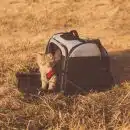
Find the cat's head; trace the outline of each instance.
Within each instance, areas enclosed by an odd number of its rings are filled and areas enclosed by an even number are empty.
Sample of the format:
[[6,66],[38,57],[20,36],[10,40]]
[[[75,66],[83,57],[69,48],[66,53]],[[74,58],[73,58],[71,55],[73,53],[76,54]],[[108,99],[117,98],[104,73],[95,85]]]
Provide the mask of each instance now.
[[52,67],[54,66],[55,62],[53,54],[51,53],[46,54],[42,53],[38,53],[40,57],[40,59],[43,65],[47,64],[48,65]]

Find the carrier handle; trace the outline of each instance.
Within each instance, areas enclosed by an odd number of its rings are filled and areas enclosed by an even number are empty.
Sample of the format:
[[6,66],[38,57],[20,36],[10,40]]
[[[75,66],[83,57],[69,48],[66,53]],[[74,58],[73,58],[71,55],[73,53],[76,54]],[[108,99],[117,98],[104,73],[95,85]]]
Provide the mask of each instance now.
[[72,33],[75,37],[79,38],[78,32],[75,30],[71,30],[70,33]]

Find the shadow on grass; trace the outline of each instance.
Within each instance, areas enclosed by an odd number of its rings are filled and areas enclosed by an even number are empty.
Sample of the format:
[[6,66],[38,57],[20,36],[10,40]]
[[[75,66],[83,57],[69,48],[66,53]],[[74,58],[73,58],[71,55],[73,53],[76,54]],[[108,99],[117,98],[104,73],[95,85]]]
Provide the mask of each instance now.
[[126,81],[130,82],[130,49],[123,51],[119,51],[110,53],[111,61],[111,71],[116,84],[119,84]]

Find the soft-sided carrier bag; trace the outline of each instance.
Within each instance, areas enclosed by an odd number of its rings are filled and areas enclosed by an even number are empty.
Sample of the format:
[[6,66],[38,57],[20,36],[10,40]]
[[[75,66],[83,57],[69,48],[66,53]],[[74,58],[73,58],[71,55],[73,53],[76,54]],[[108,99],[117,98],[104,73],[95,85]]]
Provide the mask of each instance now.
[[[111,73],[110,62],[110,58],[106,50],[99,39],[84,39],[80,38],[77,31],[73,30],[69,32],[63,32],[55,34],[50,38],[46,47],[46,49],[45,53],[52,53],[56,59],[55,71],[57,75],[57,82],[56,91],[62,91],[65,93],[72,94],[82,92],[88,92],[92,90],[97,91],[101,91],[109,89],[114,85],[114,81]],[[36,94],[41,87],[40,73],[39,72],[27,73],[17,73],[16,76],[18,80],[18,89],[23,92]]]
[[55,68],[57,71],[58,79],[58,85],[61,91],[63,91],[67,93],[83,92],[93,90],[100,91],[105,90],[110,88],[114,85],[114,81],[111,73],[110,66],[110,59],[108,54],[106,50],[99,39],[81,39],[78,34],[76,30],[73,30],[69,32],[64,32],[56,34],[55,34],[51,37],[49,41],[46,49],[46,53],[51,53],[51,52],[55,53],[58,48],[61,52],[61,59],[57,64]]

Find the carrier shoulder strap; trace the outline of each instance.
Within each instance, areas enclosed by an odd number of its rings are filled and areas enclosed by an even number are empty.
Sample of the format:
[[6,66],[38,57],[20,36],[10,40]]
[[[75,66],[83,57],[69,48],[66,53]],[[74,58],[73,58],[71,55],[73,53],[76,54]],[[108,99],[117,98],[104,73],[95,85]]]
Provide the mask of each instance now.
[[78,38],[79,38],[78,32],[75,30],[71,30],[70,33],[74,36]]

